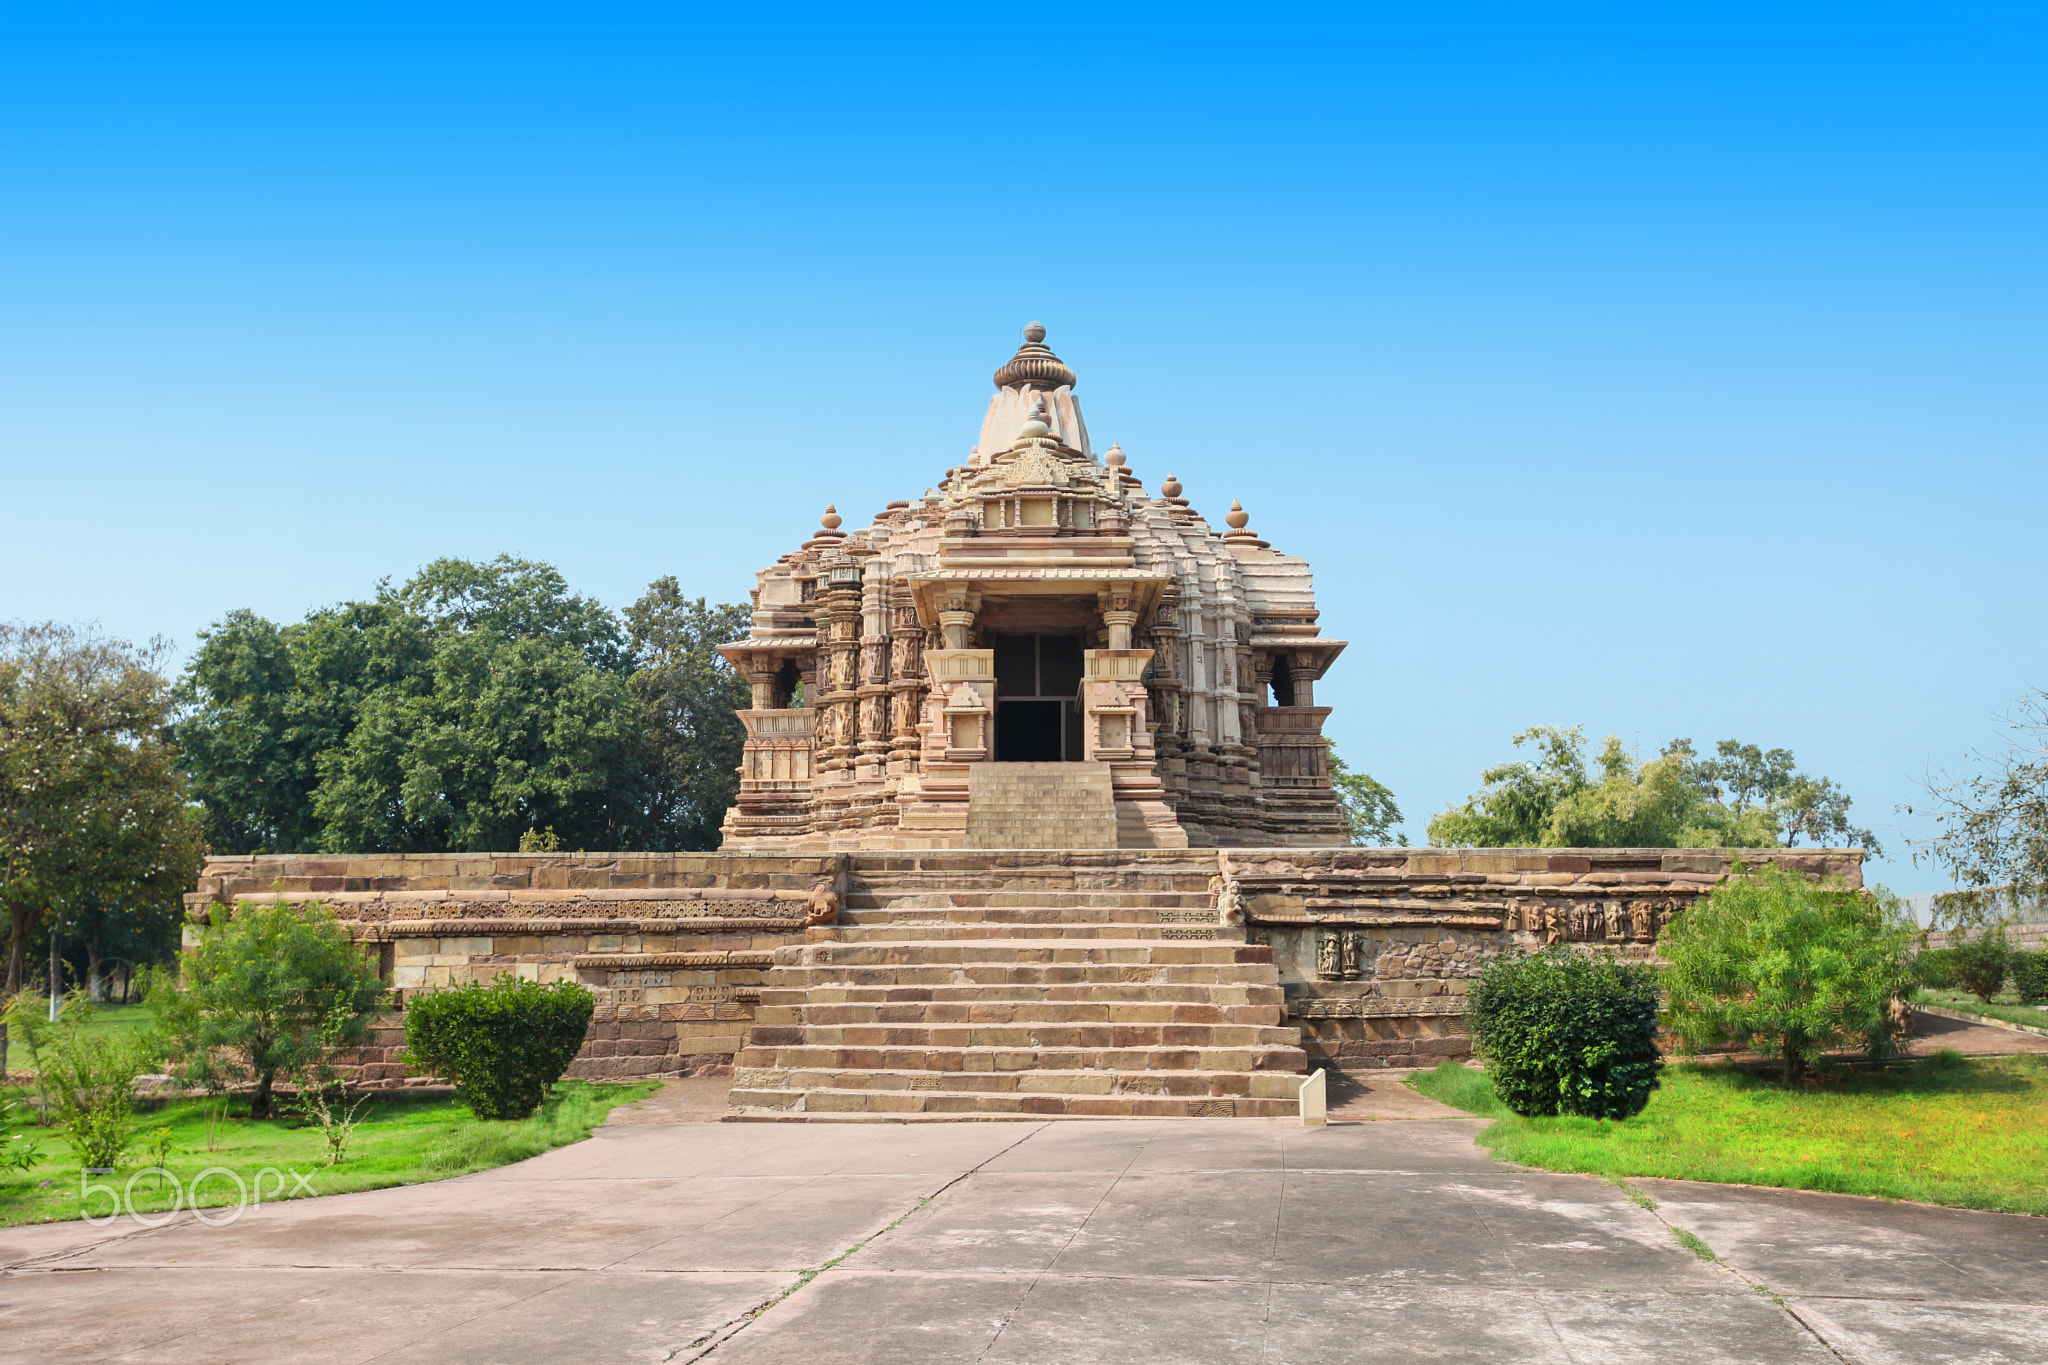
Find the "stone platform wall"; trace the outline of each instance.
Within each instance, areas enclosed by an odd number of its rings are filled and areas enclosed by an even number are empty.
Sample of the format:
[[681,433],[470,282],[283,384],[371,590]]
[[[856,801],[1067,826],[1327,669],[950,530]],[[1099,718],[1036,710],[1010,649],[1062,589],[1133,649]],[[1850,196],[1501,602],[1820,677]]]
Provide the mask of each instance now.
[[1224,850],[1225,869],[1241,894],[1253,941],[1269,944],[1309,1058],[1345,1069],[1426,1066],[1471,1055],[1463,1016],[1463,995],[1488,961],[1511,948],[1530,952],[1552,941],[1597,945],[1626,956],[1650,958],[1656,937],[1671,918],[1725,877],[1738,859],[1752,865],[1770,860],[1790,870],[1861,884],[1862,850],[1483,849]]
[[[802,901],[822,882],[842,892],[848,911],[1018,907],[1088,911],[1119,905],[1176,921],[1175,937],[1211,937],[1222,914],[1244,913],[1251,940],[1271,946],[1288,1009],[1311,1059],[1344,1068],[1424,1066],[1471,1051],[1462,1016],[1464,991],[1494,955],[1556,941],[1592,944],[1646,959],[1668,920],[1719,881],[1738,859],[1861,883],[1861,850],[1480,849],[1299,849],[955,851],[803,855],[625,854],[262,856],[210,859],[187,909],[198,920],[217,902],[323,901],[377,954],[398,995],[508,972],[534,980],[580,979],[599,995],[589,1040],[569,1074],[593,1078],[675,1073],[726,1064],[742,1046],[774,948],[805,941]],[[399,1083],[399,1030],[389,1022],[366,1059],[366,1078]]]
[[[458,855],[268,856],[210,858],[188,903],[188,946],[216,903],[317,902],[330,906],[378,962],[401,1002],[420,990],[511,974],[536,981],[579,980],[596,991],[598,1003],[585,1047],[567,1074],[592,1079],[684,1072],[728,1063],[743,1041],[773,948],[803,939],[803,903],[817,884],[841,880],[843,860],[831,854],[799,857],[736,857],[706,854],[462,854]],[[365,1081],[401,1082],[402,1023],[386,1019],[361,1059]]]

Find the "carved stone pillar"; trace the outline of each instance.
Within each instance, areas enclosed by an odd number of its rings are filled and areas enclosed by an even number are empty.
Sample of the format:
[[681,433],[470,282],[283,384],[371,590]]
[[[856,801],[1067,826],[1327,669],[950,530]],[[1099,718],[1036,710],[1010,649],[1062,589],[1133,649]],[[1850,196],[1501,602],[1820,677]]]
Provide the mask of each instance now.
[[864,780],[878,778],[885,755],[889,752],[892,731],[888,713],[891,690],[888,582],[878,573],[874,581],[864,583],[859,658],[859,776]]
[[859,660],[861,613],[861,573],[856,565],[834,565],[825,598],[829,636],[829,674],[821,708],[830,715],[823,771],[845,781],[858,749]]
[[894,583],[891,633],[890,686],[893,692],[892,771],[899,759],[915,772],[921,740],[919,730],[925,693],[925,674],[923,660],[924,633],[906,577]]

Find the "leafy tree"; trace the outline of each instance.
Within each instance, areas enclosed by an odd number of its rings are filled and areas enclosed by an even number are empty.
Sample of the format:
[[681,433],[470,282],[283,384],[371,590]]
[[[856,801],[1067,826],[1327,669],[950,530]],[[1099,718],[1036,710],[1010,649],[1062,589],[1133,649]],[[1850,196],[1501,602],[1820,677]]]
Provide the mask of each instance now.
[[1951,934],[1952,945],[1946,954],[1948,973],[1955,986],[1977,996],[1981,1002],[1988,1003],[2004,987],[2013,955],[2004,924],[1995,924],[1975,932],[1957,931]]
[[1658,1083],[1662,1065],[1657,1036],[1658,984],[1651,968],[1558,946],[1533,956],[1506,955],[1491,962],[1468,993],[1466,1016],[1501,1102],[1526,1117],[1562,1114],[1621,1119],[1641,1112]]
[[631,661],[619,622],[612,612],[593,599],[571,593],[559,572],[551,566],[502,554],[486,564],[451,558],[436,559],[389,597],[430,623],[437,633],[486,634],[508,641],[537,640],[574,649],[593,667],[622,675],[630,670]]
[[644,817],[637,719],[625,677],[590,666],[578,648],[537,638],[506,640],[486,632],[450,632],[436,641],[428,691],[385,690],[368,697],[346,742],[321,756],[314,803],[324,850],[434,851],[514,848],[527,829],[551,825],[567,845],[590,848],[630,847]]
[[437,559],[400,587],[380,583],[372,601],[344,603],[282,628],[240,611],[207,632],[180,688],[186,714],[176,728],[216,841],[225,850],[435,851],[513,848],[525,830],[553,827],[565,847],[641,847],[670,820],[643,716],[645,703],[628,683],[636,659],[619,619],[595,601],[569,592],[559,573],[547,565],[501,556],[487,563]]
[[1960,777],[1933,773],[1922,784],[1928,798],[1924,810],[1902,806],[1903,814],[1931,814],[1939,824],[1939,834],[1915,843],[1915,861],[1927,860],[1949,872],[1960,891],[1936,899],[1935,926],[1960,931],[1983,931],[2016,918],[2022,907],[2040,904],[2048,892],[2048,692],[2036,692],[2024,698],[2006,719],[2006,743],[1996,752],[1971,754],[1977,770]]
[[[0,897],[9,911],[10,944],[6,989],[10,997],[26,983],[28,939],[39,924],[46,927],[54,978],[65,922],[84,923],[89,955],[103,942],[109,918],[136,917],[140,928],[174,916],[181,894],[195,874],[205,847],[187,809],[187,785],[162,734],[174,706],[168,683],[155,666],[165,647],[159,642],[143,648],[53,623],[0,626]],[[0,1067],[6,1060],[6,1035],[0,1033]]]
[[1784,1080],[1796,1080],[1828,1050],[1856,1042],[1884,1056],[1899,1047],[1892,1006],[1910,983],[1907,953],[1917,928],[1897,898],[1886,892],[1849,888],[1837,879],[1815,881],[1769,864],[1757,872],[1742,871],[1681,913],[1660,938],[1660,949],[1666,959],[1667,1023],[1687,1051],[1731,1043],[1778,1056]]
[[189,1082],[217,1090],[231,1084],[252,1084],[251,1117],[272,1117],[275,1080],[315,1061],[326,1047],[359,1045],[385,995],[375,966],[325,907],[315,904],[301,908],[279,902],[213,908],[214,924],[184,959],[182,978],[165,978],[149,994],[178,1072]]
[[1326,740],[1332,785],[1335,791],[1339,808],[1349,822],[1353,846],[1385,847],[1402,845],[1406,838],[1398,827],[1403,818],[1393,793],[1367,773],[1351,771],[1337,754],[1334,743]]
[[1486,786],[1459,807],[1443,811],[1429,825],[1429,840],[1443,846],[1520,847],[1768,847],[1794,845],[1800,838],[1829,836],[1857,840],[1874,854],[1882,850],[1873,835],[1846,822],[1849,799],[1830,780],[1810,778],[1793,770],[1791,753],[1722,741],[1714,759],[1700,759],[1688,739],[1675,740],[1656,759],[1640,760],[1614,736],[1608,736],[1597,758],[1597,775],[1587,767],[1585,736],[1579,727],[1538,726],[1516,735],[1513,743],[1535,745],[1535,758],[1491,767],[1481,775]]
[[631,690],[639,705],[644,767],[650,777],[645,838],[648,847],[660,850],[711,850],[719,846],[722,818],[735,799],[746,733],[735,712],[752,704],[749,684],[717,651],[716,646],[746,637],[752,612],[743,604],[709,605],[704,597],[686,598],[673,576],[663,576],[626,612],[637,669],[631,679]]

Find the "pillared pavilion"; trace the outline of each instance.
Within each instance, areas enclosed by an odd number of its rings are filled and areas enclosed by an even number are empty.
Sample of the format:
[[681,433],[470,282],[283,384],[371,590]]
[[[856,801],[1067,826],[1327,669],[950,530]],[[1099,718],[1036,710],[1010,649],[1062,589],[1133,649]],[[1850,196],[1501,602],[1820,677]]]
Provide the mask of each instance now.
[[817,533],[757,574],[751,634],[721,650],[753,685],[740,790],[723,826],[725,851],[1074,847],[1152,848],[1343,845],[1349,829],[1334,800],[1315,686],[1345,645],[1320,635],[1309,564],[1259,539],[1235,502],[1221,534],[1195,510],[1170,472],[1152,497],[1116,445],[1096,455],[1076,397],[1077,375],[1045,345],[1045,328],[1032,322],[1017,353],[999,368],[975,448],[920,498],[891,502],[867,527],[849,532],[830,506]]

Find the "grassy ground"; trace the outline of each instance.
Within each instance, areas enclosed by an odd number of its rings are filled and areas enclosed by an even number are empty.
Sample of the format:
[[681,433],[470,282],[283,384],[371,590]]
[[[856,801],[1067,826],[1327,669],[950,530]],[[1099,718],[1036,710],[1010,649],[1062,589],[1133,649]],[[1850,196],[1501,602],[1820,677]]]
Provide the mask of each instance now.
[[1881,1196],[1957,1207],[2048,1215],[2048,1062],[2037,1056],[1973,1059],[1942,1054],[1880,1069],[1831,1070],[1793,1087],[1718,1065],[1681,1064],[1669,1067],[1644,1113],[1623,1122],[1515,1116],[1500,1104],[1484,1074],[1451,1062],[1409,1078],[1415,1088],[1454,1107],[1498,1120],[1477,1139],[1504,1161],[1554,1170],[1617,1176],[1652,1176]]
[[2048,1029],[2048,1008],[2020,1004],[2010,992],[2003,993],[1987,1005],[1974,995],[1960,991],[1923,988],[1915,996],[1916,1002],[1957,1009],[2013,1023]]
[[[364,1105],[360,1126],[341,1165],[325,1166],[326,1148],[320,1129],[299,1116],[259,1122],[237,1116],[209,1125],[209,1104],[199,1100],[171,1100],[155,1108],[139,1107],[135,1121],[140,1136],[114,1174],[84,1179],[126,1190],[132,1209],[145,1215],[170,1208],[177,1190],[156,1176],[136,1173],[155,1164],[148,1136],[152,1129],[168,1128],[171,1147],[163,1167],[183,1185],[211,1166],[232,1170],[250,1187],[263,1170],[262,1198],[337,1193],[438,1180],[516,1161],[586,1137],[614,1106],[643,1098],[657,1088],[656,1083],[606,1084],[566,1081],[550,1110],[521,1122],[482,1122],[454,1100],[396,1094]],[[27,1173],[0,1172],[0,1227],[105,1214],[110,1206],[105,1194],[82,1206],[80,1166],[59,1128],[15,1127],[41,1138],[42,1161]],[[204,1208],[235,1204],[238,1198],[235,1180],[215,1174],[200,1185],[197,1203]]]

